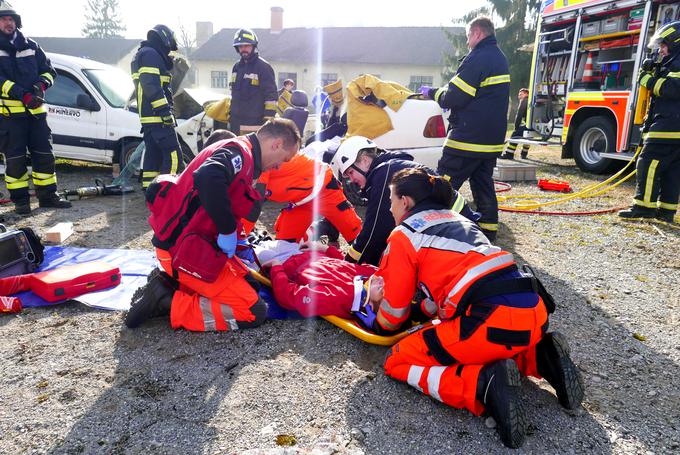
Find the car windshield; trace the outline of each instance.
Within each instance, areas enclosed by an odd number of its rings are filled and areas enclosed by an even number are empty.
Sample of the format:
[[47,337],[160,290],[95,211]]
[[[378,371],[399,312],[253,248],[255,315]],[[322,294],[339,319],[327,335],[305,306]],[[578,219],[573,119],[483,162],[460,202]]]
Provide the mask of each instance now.
[[124,108],[134,89],[134,85],[130,75],[117,68],[109,68],[105,69],[83,69],[85,75],[111,106],[118,108]]

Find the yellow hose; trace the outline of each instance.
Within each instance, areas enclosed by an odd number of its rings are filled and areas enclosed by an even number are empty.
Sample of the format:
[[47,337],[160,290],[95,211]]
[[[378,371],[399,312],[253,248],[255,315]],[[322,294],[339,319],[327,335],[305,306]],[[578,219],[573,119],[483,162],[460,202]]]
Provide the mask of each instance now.
[[[590,198],[599,196],[613,189],[636,174],[636,169],[626,175],[618,181],[614,181],[619,178],[636,159],[640,152],[642,147],[639,145],[634,155],[628,163],[619,171],[604,181],[589,185],[580,191],[567,196],[555,195],[546,195],[540,197],[551,197],[556,199],[551,201],[541,202],[527,198],[537,197],[533,195],[502,196],[498,197],[499,202],[511,199],[528,199],[528,200],[520,202],[507,206],[499,206],[499,209],[532,210],[542,207],[560,204],[572,200]],[[615,182],[608,186],[611,182]]]

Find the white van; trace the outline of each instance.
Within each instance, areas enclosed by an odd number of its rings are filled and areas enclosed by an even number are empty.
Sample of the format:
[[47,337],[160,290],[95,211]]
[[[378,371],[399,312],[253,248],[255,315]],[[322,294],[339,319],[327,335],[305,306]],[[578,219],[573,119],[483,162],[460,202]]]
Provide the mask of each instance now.
[[[48,123],[52,131],[54,153],[56,157],[108,164],[120,164],[121,170],[142,140],[141,126],[136,109],[136,101],[130,99],[135,88],[131,76],[118,68],[92,60],[52,53],[46,53],[58,74],[53,86],[46,91],[45,100],[48,110]],[[222,99],[223,95],[201,89],[180,89],[175,97],[175,112],[178,117],[178,126],[176,130],[185,162],[189,162],[200,150],[205,139],[211,132],[212,123],[206,128],[202,106],[205,101]],[[184,74],[173,77],[173,83],[180,83]]]
[[51,53],[46,53],[57,73],[53,86],[46,91],[45,100],[48,110],[47,120],[52,132],[54,154],[58,158],[74,159],[109,164],[120,162],[125,163],[125,157],[133,152],[142,139],[138,114],[127,109],[127,104],[134,87],[130,75],[117,68],[91,60]]

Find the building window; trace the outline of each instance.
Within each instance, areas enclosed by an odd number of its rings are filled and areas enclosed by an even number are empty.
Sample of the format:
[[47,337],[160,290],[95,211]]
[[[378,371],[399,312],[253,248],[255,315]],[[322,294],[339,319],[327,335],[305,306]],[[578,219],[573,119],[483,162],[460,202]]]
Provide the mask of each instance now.
[[211,71],[211,88],[219,88],[223,89],[228,87],[229,77],[229,71]]
[[420,86],[424,85],[433,86],[433,76],[410,76],[410,80],[408,88],[413,92],[417,92]]
[[279,72],[278,75],[278,88],[283,88],[283,84],[286,79],[291,79],[295,83],[294,88],[297,88],[297,73],[285,72]]
[[320,82],[322,87],[337,81],[338,79],[338,74],[336,73],[321,73],[320,76]]

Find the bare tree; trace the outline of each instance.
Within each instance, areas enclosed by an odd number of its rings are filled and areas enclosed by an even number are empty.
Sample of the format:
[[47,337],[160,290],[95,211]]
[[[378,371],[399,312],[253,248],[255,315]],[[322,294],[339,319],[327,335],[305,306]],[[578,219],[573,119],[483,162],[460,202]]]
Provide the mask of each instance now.
[[119,5],[117,0],[88,0],[87,5],[87,10],[85,14],[86,22],[82,30],[83,35],[90,38],[100,38],[121,37],[126,28],[118,14]]
[[194,35],[186,29],[184,25],[180,24],[179,28],[179,32],[177,37],[178,47],[179,50],[184,56],[189,57],[189,55],[197,43]]

